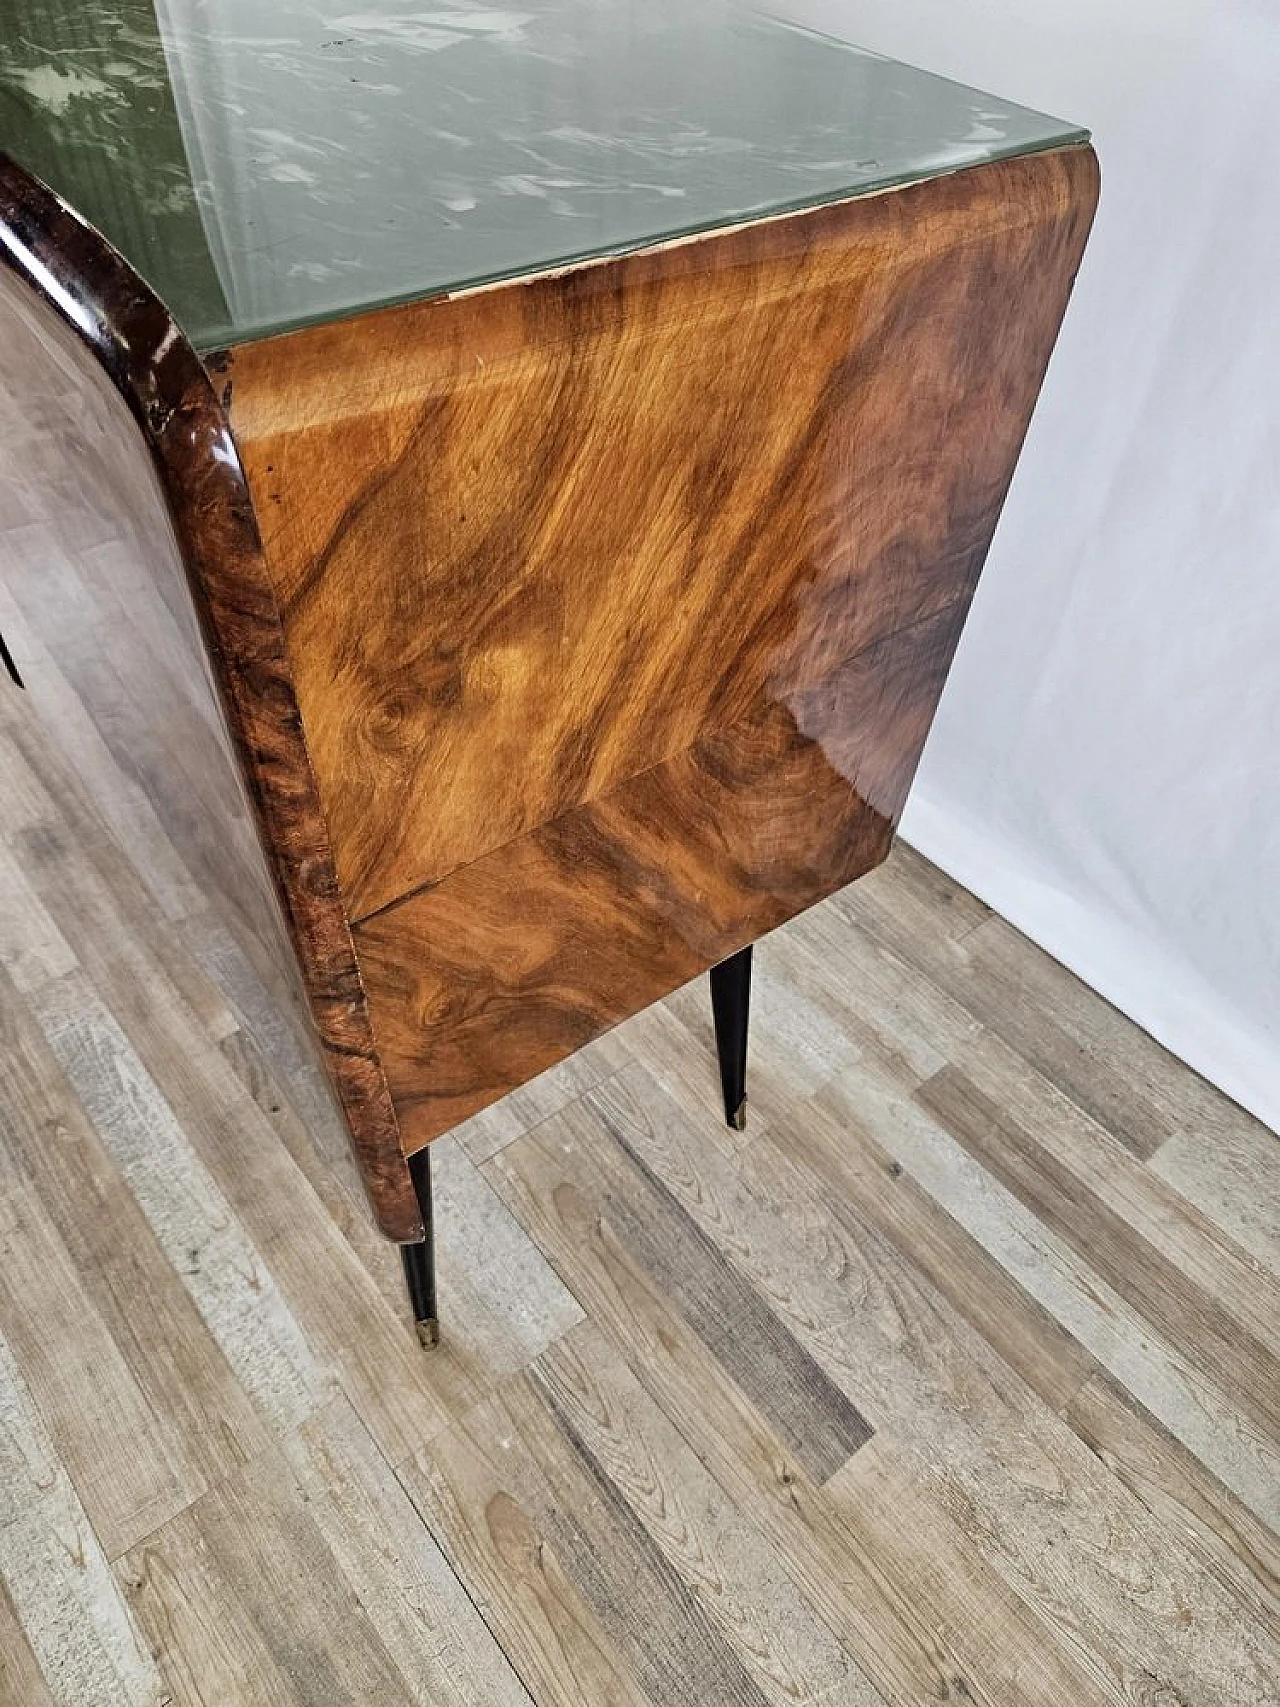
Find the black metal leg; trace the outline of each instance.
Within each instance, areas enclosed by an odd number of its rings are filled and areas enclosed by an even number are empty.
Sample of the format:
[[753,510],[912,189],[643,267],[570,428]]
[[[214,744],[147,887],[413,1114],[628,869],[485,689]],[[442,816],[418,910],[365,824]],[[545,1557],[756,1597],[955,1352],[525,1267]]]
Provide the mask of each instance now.
[[424,1148],[409,1157],[410,1173],[421,1210],[425,1234],[423,1242],[401,1246],[406,1280],[418,1338],[424,1347],[438,1346],[440,1336],[436,1296],[435,1252],[429,1148]]
[[0,664],[16,686],[22,689],[24,685],[16,664],[9,650],[2,634],[0,634]]
[[745,1083],[752,959],[752,946],[748,946],[729,959],[713,967],[710,974],[712,1002],[718,1055],[728,1124],[739,1131],[745,1127],[746,1083]]

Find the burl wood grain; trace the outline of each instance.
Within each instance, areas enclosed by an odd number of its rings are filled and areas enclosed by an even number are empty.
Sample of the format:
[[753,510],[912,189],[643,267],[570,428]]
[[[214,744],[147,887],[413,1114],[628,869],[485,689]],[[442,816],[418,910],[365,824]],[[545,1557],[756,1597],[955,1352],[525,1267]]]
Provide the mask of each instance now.
[[383,1229],[394,1239],[421,1237],[421,1220],[373,1036],[289,673],[273,587],[265,571],[254,511],[221,405],[205,371],[158,299],[109,245],[38,182],[0,154],[0,320],[8,410],[29,420],[30,435],[7,445],[12,461],[54,444],[60,469],[40,487],[61,490],[65,503],[58,523],[83,510],[85,534],[128,543],[111,565],[89,546],[69,559],[38,553],[0,565],[0,576],[23,625],[11,638],[25,685],[109,821],[122,804],[102,796],[103,778],[127,775],[173,845],[200,904],[233,933],[285,1005],[306,1006]]
[[1090,223],[1098,185],[1092,151],[1073,147],[523,283],[393,310],[244,347],[229,357],[230,415],[264,533],[301,709],[383,1061],[409,1150],[884,857],[1020,448]]

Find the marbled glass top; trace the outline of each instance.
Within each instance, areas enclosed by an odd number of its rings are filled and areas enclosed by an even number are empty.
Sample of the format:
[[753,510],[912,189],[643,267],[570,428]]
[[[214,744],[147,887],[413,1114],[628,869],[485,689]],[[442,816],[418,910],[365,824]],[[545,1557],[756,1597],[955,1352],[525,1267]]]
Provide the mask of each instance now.
[[1079,128],[835,41],[710,0],[326,0],[4,0],[0,37],[0,147],[46,181],[117,244],[165,300],[198,347],[208,349],[384,304],[554,266],[1084,138]]

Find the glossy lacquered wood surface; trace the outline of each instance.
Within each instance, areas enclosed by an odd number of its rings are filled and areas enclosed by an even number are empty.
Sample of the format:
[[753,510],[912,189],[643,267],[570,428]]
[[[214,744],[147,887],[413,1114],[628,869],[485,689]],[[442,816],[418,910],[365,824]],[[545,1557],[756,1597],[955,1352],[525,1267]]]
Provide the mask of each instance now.
[[[6,474],[32,497],[32,538],[25,553],[10,545],[0,565],[9,641],[26,688],[108,822],[133,822],[133,846],[145,844],[153,821],[177,854],[150,870],[157,908],[201,908],[251,957],[284,1013],[297,1010],[305,1038],[317,1037],[382,1224],[391,1236],[409,1240],[421,1231],[392,1105],[376,1052],[292,689],[272,586],[265,572],[253,509],[218,395],[165,308],[109,246],[40,185],[0,156],[0,335],[5,353]],[[63,528],[75,549],[42,549],[39,529]]]
[[241,348],[228,356],[229,412],[262,524],[301,708],[385,1067],[409,1149],[884,857],[999,513],[1086,237],[1098,188],[1092,151],[1071,147],[500,289],[405,308]]

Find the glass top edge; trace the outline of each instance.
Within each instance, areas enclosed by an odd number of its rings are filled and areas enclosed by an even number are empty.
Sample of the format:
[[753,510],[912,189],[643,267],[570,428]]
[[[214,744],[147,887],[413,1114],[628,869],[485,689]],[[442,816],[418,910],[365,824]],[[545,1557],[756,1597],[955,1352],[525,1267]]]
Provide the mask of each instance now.
[[660,236],[622,240],[614,247],[553,256],[532,265],[514,265],[506,271],[480,274],[443,285],[411,290],[373,303],[358,303],[340,311],[323,311],[280,327],[270,325],[219,336],[212,332],[197,338],[182,328],[199,355],[206,357],[352,319],[434,301],[445,301],[582,269],[763,224],[898,191],[1007,160],[1090,145],[1093,134],[1085,128],[1027,147],[1020,147],[973,163],[851,186],[845,194],[826,195],[743,211],[732,217],[675,229]]

